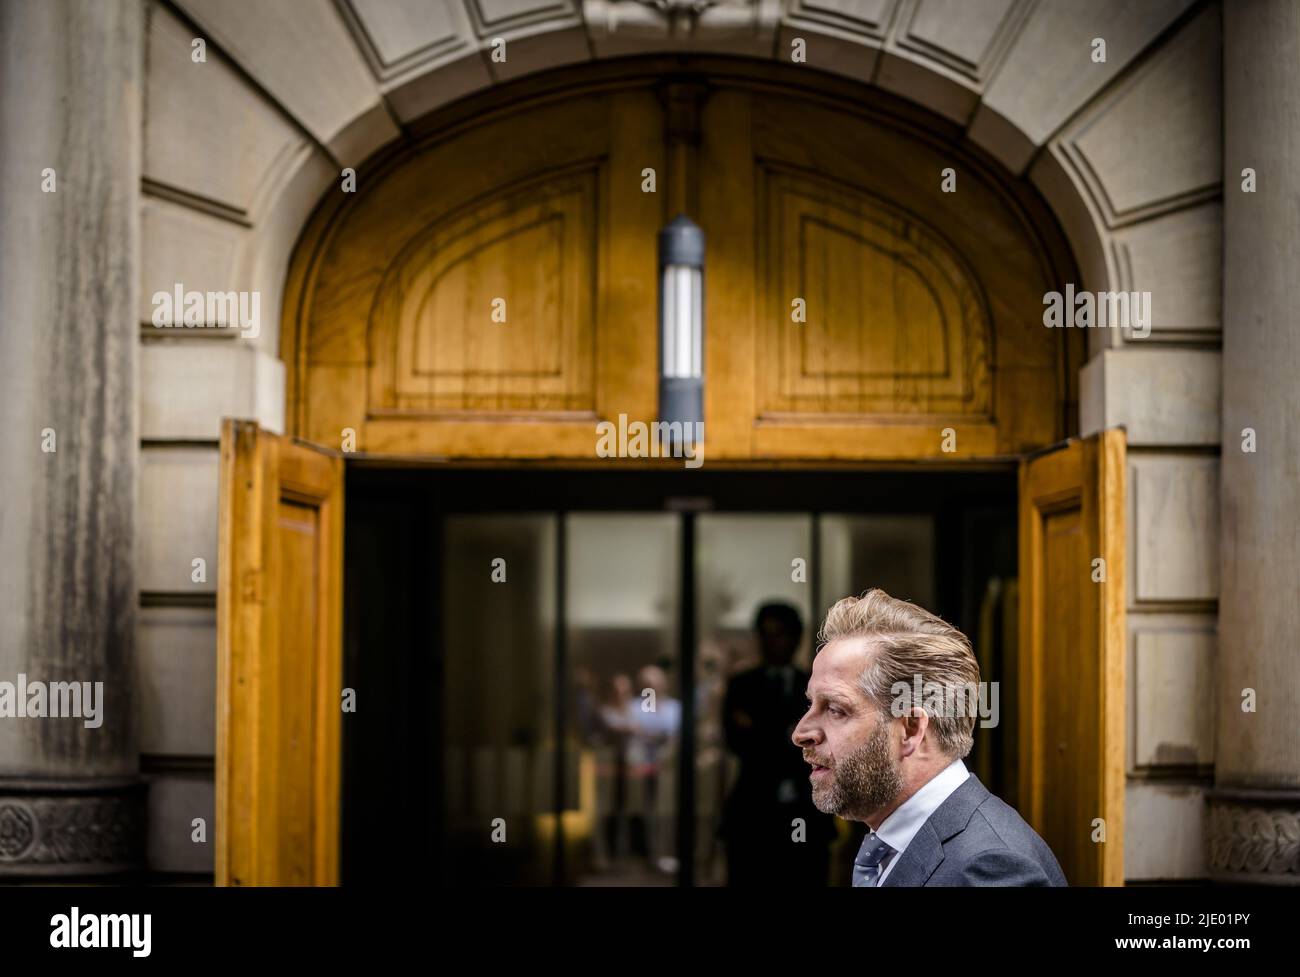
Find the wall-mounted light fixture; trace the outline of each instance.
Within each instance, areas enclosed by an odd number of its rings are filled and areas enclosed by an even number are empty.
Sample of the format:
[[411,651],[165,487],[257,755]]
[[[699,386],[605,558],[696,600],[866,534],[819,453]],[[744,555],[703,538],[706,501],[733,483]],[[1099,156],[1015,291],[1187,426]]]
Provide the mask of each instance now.
[[659,420],[667,424],[680,423],[680,427],[669,429],[673,442],[682,437],[696,441],[696,422],[703,422],[703,345],[704,341],[703,296],[704,238],[703,230],[684,214],[680,214],[659,233],[659,267],[660,383]]

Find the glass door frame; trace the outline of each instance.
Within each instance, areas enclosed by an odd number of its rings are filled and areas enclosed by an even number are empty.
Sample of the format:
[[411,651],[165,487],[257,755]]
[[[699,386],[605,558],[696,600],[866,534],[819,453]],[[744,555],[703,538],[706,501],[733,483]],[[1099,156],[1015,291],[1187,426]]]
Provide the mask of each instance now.
[[[682,714],[678,758],[677,839],[679,886],[692,886],[696,880],[695,775],[697,601],[696,586],[697,515],[701,513],[795,513],[811,515],[809,567],[813,615],[824,613],[819,567],[821,515],[829,513],[933,514],[936,551],[961,531],[953,521],[962,507],[1016,506],[1015,467],[997,465],[979,469],[883,470],[863,465],[844,469],[785,469],[719,466],[687,472],[674,468],[441,465],[412,468],[347,459],[349,508],[366,499],[403,499],[414,515],[414,532],[433,557],[427,561],[427,578],[411,578],[410,586],[433,586],[434,601],[426,616],[435,653],[431,676],[441,688],[441,574],[443,518],[452,514],[542,513],[555,517],[555,731],[557,744],[564,744],[571,722],[567,714],[568,630],[565,583],[568,567],[566,519],[570,513],[677,512],[680,518],[678,664]],[[567,786],[564,749],[555,750],[555,840],[551,884],[569,885],[562,831]],[[961,566],[945,567],[936,560],[936,591],[940,613],[957,603]],[[436,755],[443,734],[431,723],[432,753]],[[441,822],[436,803],[429,799],[428,824]],[[345,632],[348,616],[357,610],[345,607]],[[349,844],[346,817],[344,843]]]

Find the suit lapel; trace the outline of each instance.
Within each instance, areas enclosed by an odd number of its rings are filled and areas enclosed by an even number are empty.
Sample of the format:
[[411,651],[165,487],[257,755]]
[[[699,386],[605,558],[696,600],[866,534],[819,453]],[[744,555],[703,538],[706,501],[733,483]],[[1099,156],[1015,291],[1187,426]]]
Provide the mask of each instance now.
[[897,886],[923,886],[943,861],[943,843],[964,829],[976,809],[990,794],[973,772],[931,815],[899,857],[898,863],[882,882],[880,887]]
[[937,868],[943,859],[942,845],[934,831],[930,821],[926,821],[899,857],[898,864],[890,871],[881,884],[881,887],[897,886],[902,887],[915,887],[923,885]]

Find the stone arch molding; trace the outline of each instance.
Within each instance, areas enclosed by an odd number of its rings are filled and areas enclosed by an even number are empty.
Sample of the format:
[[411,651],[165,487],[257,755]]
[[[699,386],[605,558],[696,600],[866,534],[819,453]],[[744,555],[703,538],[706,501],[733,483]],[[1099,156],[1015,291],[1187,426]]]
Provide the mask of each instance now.
[[[1217,341],[1220,331],[1221,116],[1220,11],[1217,3],[1193,0],[1089,0],[628,0],[175,0],[150,9],[144,164],[142,302],[179,282],[200,289],[249,288],[261,292],[262,320],[254,382],[259,418],[279,427],[284,370],[277,357],[281,299],[289,256],[313,206],[346,166],[356,167],[422,117],[465,96],[546,69],[636,54],[688,52],[788,60],[796,38],[804,40],[808,69],[852,78],[914,101],[963,131],[966,140],[1039,189],[1065,228],[1086,289],[1148,290],[1154,294],[1150,342]],[[1093,351],[1133,338],[1108,329],[1090,336]],[[208,63],[192,64],[189,42],[200,35],[208,41]],[[1092,60],[1098,36],[1106,40],[1106,61]]]

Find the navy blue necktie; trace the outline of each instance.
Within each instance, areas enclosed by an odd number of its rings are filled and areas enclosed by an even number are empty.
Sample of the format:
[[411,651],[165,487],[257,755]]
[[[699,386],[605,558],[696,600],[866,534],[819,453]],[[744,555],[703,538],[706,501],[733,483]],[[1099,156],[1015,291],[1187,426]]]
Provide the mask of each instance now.
[[853,887],[876,887],[881,871],[881,863],[895,850],[872,832],[867,832],[855,861],[853,873]]

